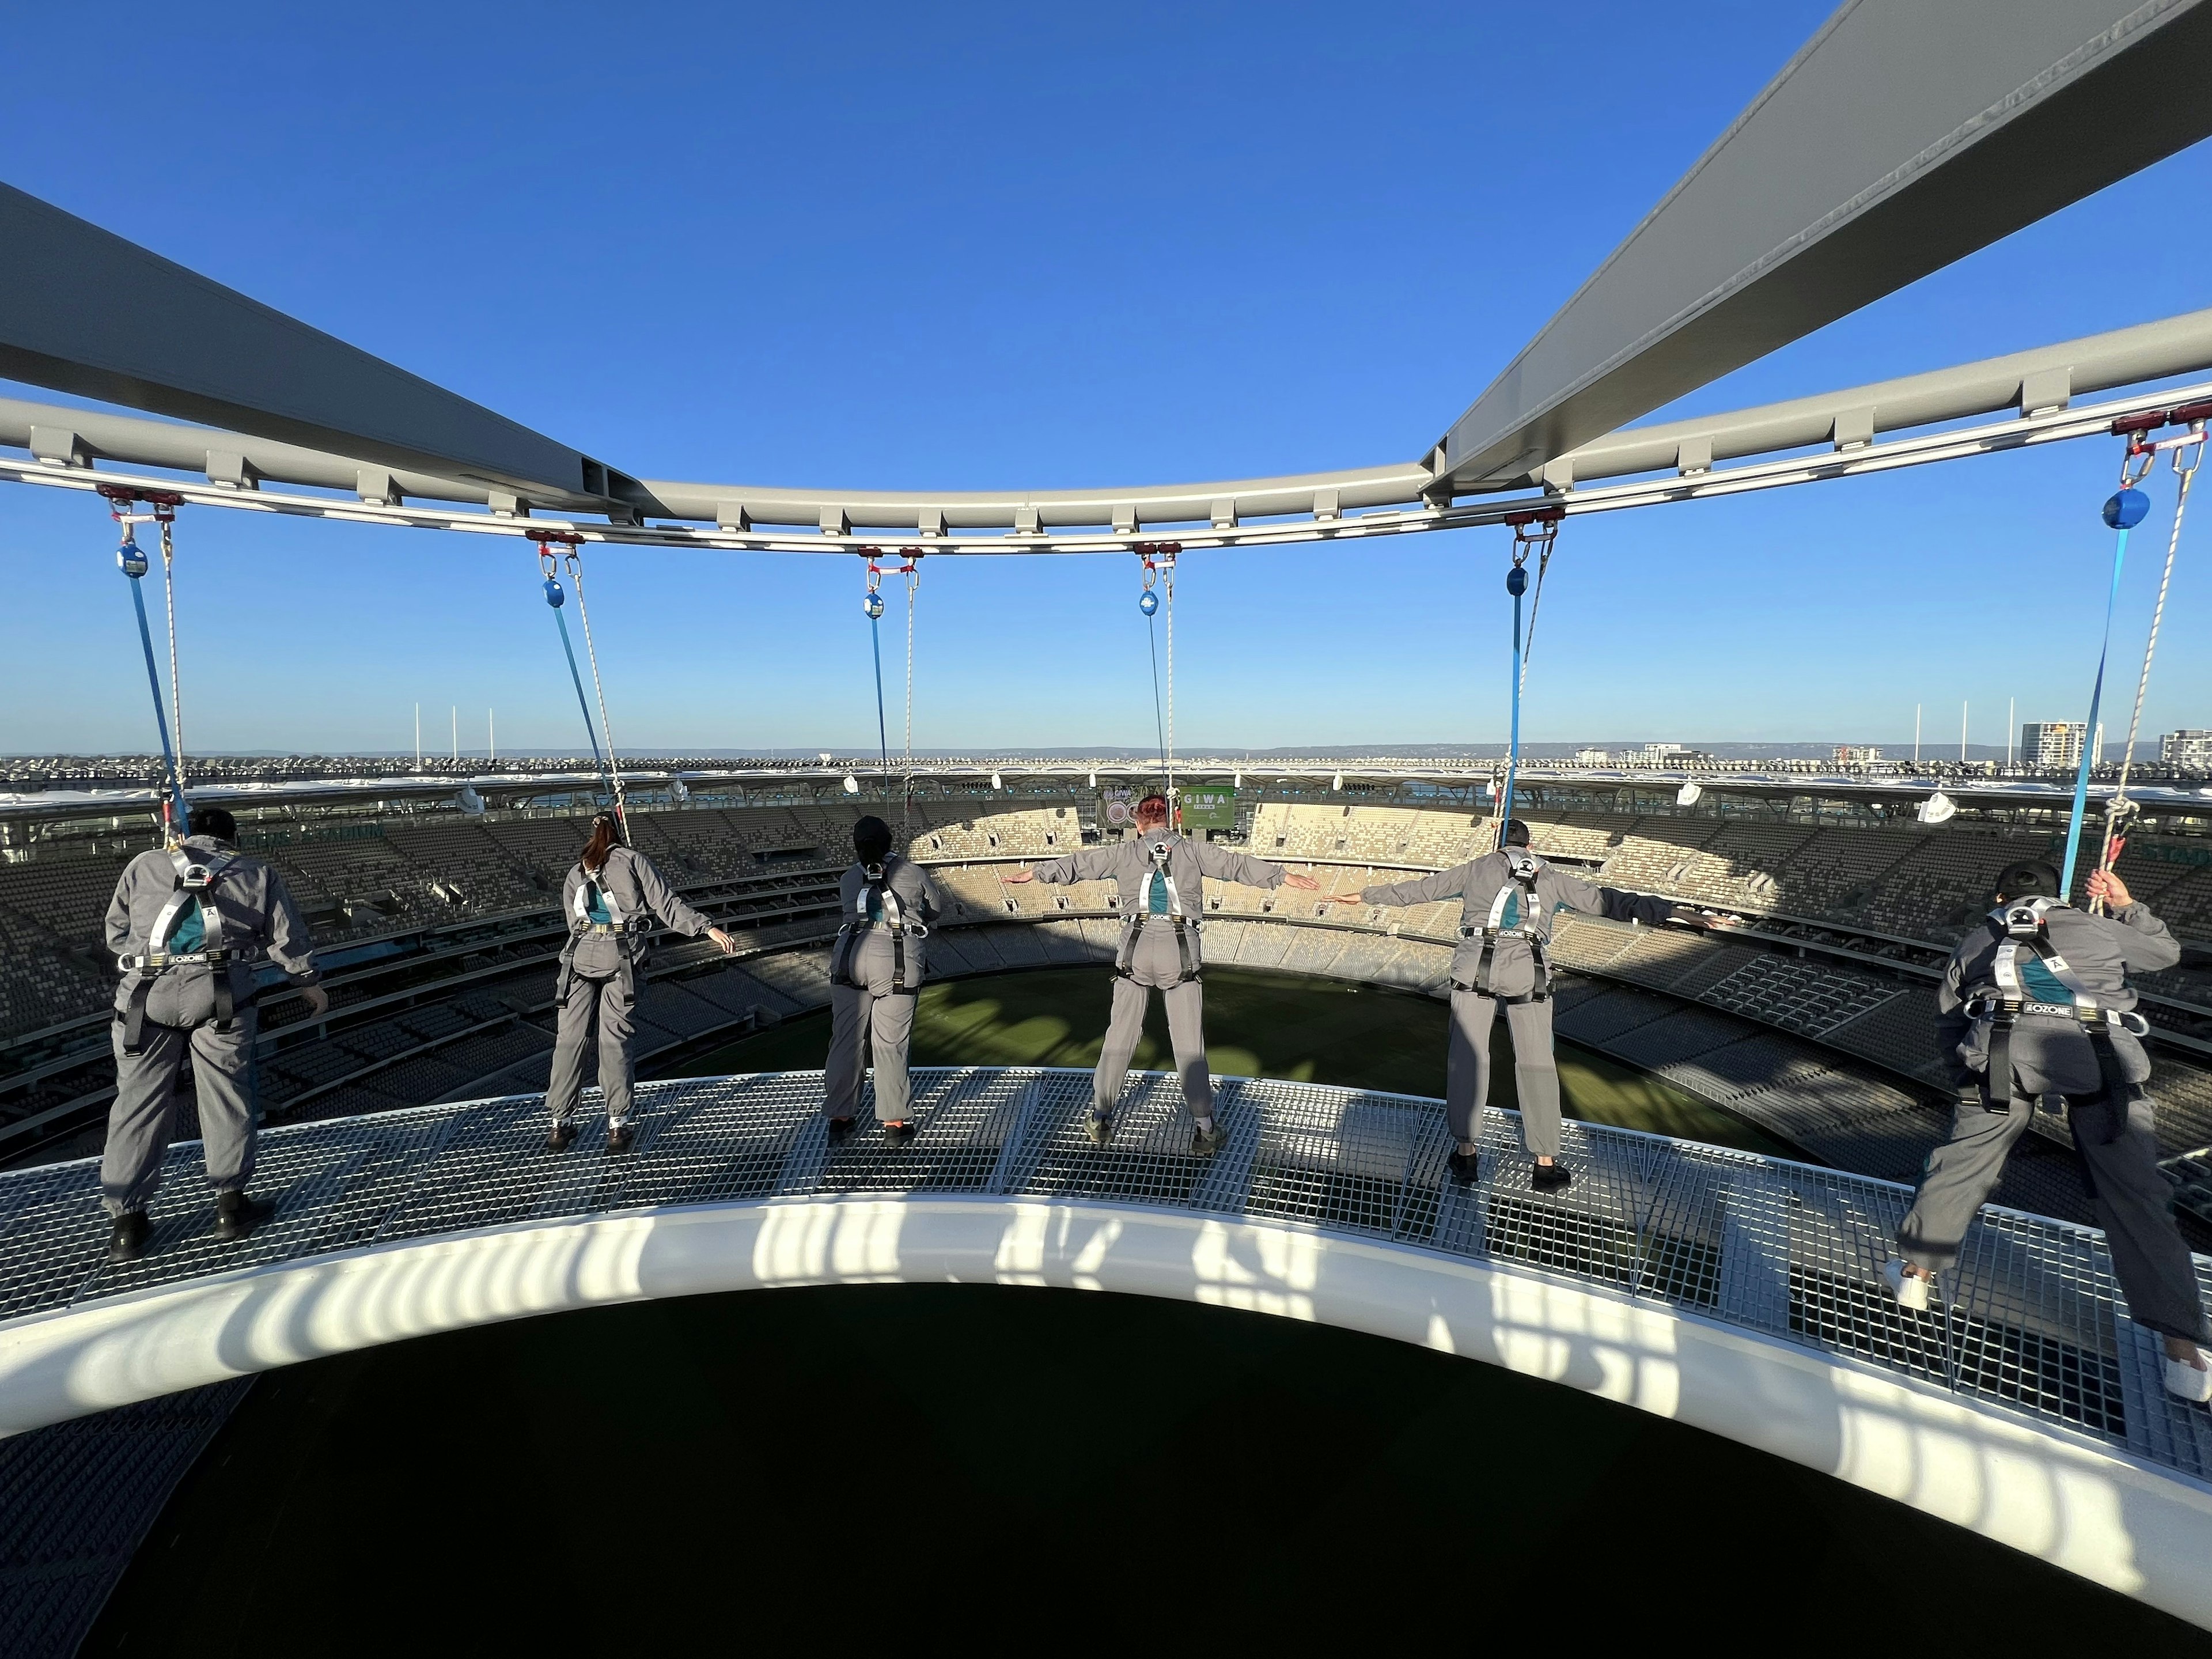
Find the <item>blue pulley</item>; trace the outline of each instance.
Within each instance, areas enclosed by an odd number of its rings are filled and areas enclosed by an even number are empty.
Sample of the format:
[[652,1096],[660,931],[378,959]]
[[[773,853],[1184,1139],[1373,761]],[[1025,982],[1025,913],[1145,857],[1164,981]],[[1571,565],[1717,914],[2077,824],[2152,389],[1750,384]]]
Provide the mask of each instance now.
[[1142,593],[1139,599],[1139,608],[1143,614],[1148,617],[1152,616],[1158,611],[1158,603],[1157,596],[1148,589]]
[[1517,599],[1525,594],[1528,580],[1525,567],[1516,565],[1510,568],[1506,580],[1506,587],[1510,595]]
[[135,580],[145,575],[149,567],[146,556],[133,539],[126,539],[118,550],[118,562],[124,574]]
[[879,620],[884,613],[884,603],[879,592],[871,590],[864,599],[864,611],[871,621]]
[[2115,530],[2128,530],[2141,523],[2148,514],[2150,504],[2148,496],[2141,490],[2130,487],[2123,489],[2112,495],[2103,507],[2102,514],[2105,523]]
[[564,592],[557,579],[548,577],[544,583],[546,601],[550,606],[557,609],[564,605]]

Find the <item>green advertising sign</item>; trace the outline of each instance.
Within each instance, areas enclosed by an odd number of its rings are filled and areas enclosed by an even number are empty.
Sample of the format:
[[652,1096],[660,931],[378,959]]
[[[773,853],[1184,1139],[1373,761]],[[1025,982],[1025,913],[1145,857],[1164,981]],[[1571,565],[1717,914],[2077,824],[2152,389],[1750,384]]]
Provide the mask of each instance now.
[[1180,793],[1183,828],[1189,830],[1233,831],[1237,824],[1237,792],[1231,787],[1218,786],[1182,787]]

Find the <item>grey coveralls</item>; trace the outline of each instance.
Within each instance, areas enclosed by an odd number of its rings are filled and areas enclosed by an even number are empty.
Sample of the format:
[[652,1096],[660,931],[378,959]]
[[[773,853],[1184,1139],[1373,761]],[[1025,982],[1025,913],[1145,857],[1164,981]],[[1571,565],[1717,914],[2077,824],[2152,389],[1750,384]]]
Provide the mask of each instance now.
[[[1204,877],[1267,889],[1280,886],[1287,869],[1212,843],[1200,842],[1162,829],[1111,845],[1085,848],[1034,866],[1036,879],[1056,884],[1115,878],[1126,923],[1115,962],[1109,1024],[1095,1075],[1093,1114],[1110,1118],[1125,1082],[1130,1059],[1139,1039],[1151,988],[1163,992],[1176,1067],[1193,1116],[1211,1116],[1213,1102],[1204,1039],[1200,926],[1204,912]],[[1165,844],[1166,911],[1155,910],[1152,900],[1156,846]]]
[[[580,863],[570,869],[563,885],[562,911],[569,929],[556,988],[559,1020],[546,1100],[556,1125],[572,1118],[580,1095],[584,1050],[596,1018],[599,1037],[599,1079],[611,1127],[628,1121],[633,1107],[634,1069],[630,1046],[639,970],[644,962],[654,921],[693,939],[709,932],[711,921],[673,891],[646,856],[626,846],[616,845],[596,878],[588,878]],[[600,924],[589,915],[591,884],[595,878],[611,920]]]
[[[1524,1148],[1534,1158],[1557,1158],[1561,1146],[1560,1092],[1553,1048],[1548,948],[1553,915],[1560,908],[1656,925],[1673,912],[1670,901],[1595,885],[1563,872],[1522,848],[1492,852],[1465,864],[1412,880],[1362,889],[1362,902],[1394,907],[1462,898],[1461,942],[1452,958],[1446,1096],[1449,1131],[1462,1143],[1477,1140],[1476,1112],[1487,1100],[1491,1068],[1490,1038],[1497,1006],[1504,1003],[1513,1045]],[[1528,879],[1515,878],[1516,861]]]
[[1933,1273],[1954,1264],[1968,1225],[2000,1181],[2007,1155],[2029,1126],[2038,1096],[2063,1096],[2085,1179],[2132,1318],[2154,1331],[2203,1343],[2212,1340],[2188,1251],[2168,1209],[2171,1188],[2158,1168],[2153,1103],[2145,1088],[2151,1064],[2137,1036],[2115,1021],[2107,1024],[2117,1102],[2071,992],[2053,972],[2060,967],[2109,1015],[2133,1011],[2137,1000],[2126,978],[2126,969],[2160,969],[2179,961],[2180,945],[2144,905],[2134,902],[2108,918],[2059,904],[2045,908],[2043,950],[2061,961],[2039,971],[2024,946],[2011,958],[2022,1002],[2010,1030],[2009,1109],[1991,1109],[1997,1083],[1988,1075],[1994,1001],[2001,994],[2001,949],[2008,940],[2003,906],[1954,950],[1936,996],[1939,1053],[1960,1092],[1949,1140],[1930,1154],[1919,1192],[1899,1232],[1903,1258]]
[[832,1029],[824,1079],[824,1112],[830,1118],[845,1119],[855,1115],[861,1076],[872,1043],[875,1072],[875,1115],[882,1123],[906,1121],[910,1097],[908,1057],[919,991],[926,974],[927,926],[942,909],[941,893],[926,871],[896,854],[885,860],[879,881],[871,881],[865,866],[855,863],[841,881],[842,924],[830,961]]
[[301,988],[317,982],[308,932],[279,873],[210,836],[192,836],[174,854],[161,849],[141,854],[121,873],[106,918],[106,942],[124,971],[116,998],[112,1035],[118,1082],[100,1170],[104,1204],[111,1214],[145,1210],[157,1188],[173,1127],[176,1086],[187,1048],[191,1054],[208,1180],[216,1191],[244,1191],[253,1171],[258,1113],[252,1066],[257,1018],[252,965],[266,955]]

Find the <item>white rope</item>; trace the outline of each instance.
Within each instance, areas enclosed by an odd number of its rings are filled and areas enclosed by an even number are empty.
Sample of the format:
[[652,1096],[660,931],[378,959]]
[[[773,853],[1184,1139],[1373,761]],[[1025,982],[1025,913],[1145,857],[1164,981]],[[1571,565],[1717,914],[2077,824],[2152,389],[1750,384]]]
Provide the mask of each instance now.
[[1525,695],[1526,679],[1533,651],[1533,640],[1548,565],[1555,546],[1554,540],[1547,539],[1542,545],[1539,557],[1539,569],[1532,597],[1528,626],[1523,642],[1519,684],[1521,691]]
[[1171,555],[1164,564],[1164,575],[1166,644],[1165,726],[1165,771],[1170,826],[1177,830],[1181,829],[1175,780],[1175,715],[1174,637],[1175,559]]
[[[180,692],[178,674],[179,659],[174,599],[173,521],[165,519],[160,521],[161,543],[163,562],[169,659],[175,782],[179,800],[183,799],[185,787],[185,749],[181,719]],[[189,826],[179,826],[180,832]]]
[[577,596],[580,621],[586,638],[587,656],[593,672],[594,693],[599,709],[601,730],[605,737],[617,820],[627,838],[626,800],[616,745],[607,713],[604,689],[589,621],[579,555],[572,549],[568,555],[569,571]]
[[909,838],[913,775],[913,740],[915,635],[916,599],[919,580],[918,554],[908,556],[907,576],[908,610],[905,705],[904,757],[902,781],[902,848]]
[[[2181,447],[2172,452],[2171,461],[2180,483],[2167,551],[2150,627],[2115,794],[2107,805],[2103,854],[2098,868],[2109,876],[2114,862],[2113,842],[2130,811],[2127,791],[2134,750],[2137,741],[2149,678],[2177,556],[2179,542],[2192,481],[2203,459],[2203,441],[2202,433],[2186,452],[2193,458],[2185,466]],[[2095,912],[2104,908],[2101,900],[2092,904]],[[2094,733],[2085,733],[2085,741],[2094,742]]]

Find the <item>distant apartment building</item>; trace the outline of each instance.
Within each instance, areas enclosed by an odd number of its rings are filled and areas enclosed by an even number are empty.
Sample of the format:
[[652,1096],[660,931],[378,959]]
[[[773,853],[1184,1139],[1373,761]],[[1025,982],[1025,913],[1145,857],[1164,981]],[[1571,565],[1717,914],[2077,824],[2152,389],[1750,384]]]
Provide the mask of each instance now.
[[[2021,727],[2021,763],[2030,767],[2060,769],[2078,767],[2082,757],[2082,746],[2087,728],[2086,722],[2027,723]],[[2093,764],[2100,762],[2105,726],[2100,722],[2092,756]]]
[[1874,746],[1860,746],[1838,744],[1833,749],[1833,758],[1836,763],[1841,765],[1872,764],[1880,762],[1882,757],[1881,749]]
[[1612,756],[1607,749],[1584,748],[1577,750],[1575,757],[1577,764],[1595,766],[1605,766],[1612,763]]
[[1679,768],[1698,764],[1710,758],[1686,746],[1677,743],[1650,743],[1626,757],[1639,764],[1661,768]]
[[2179,729],[2162,735],[2159,741],[2159,759],[2161,765],[2178,770],[2197,772],[2212,771],[2212,730]]

